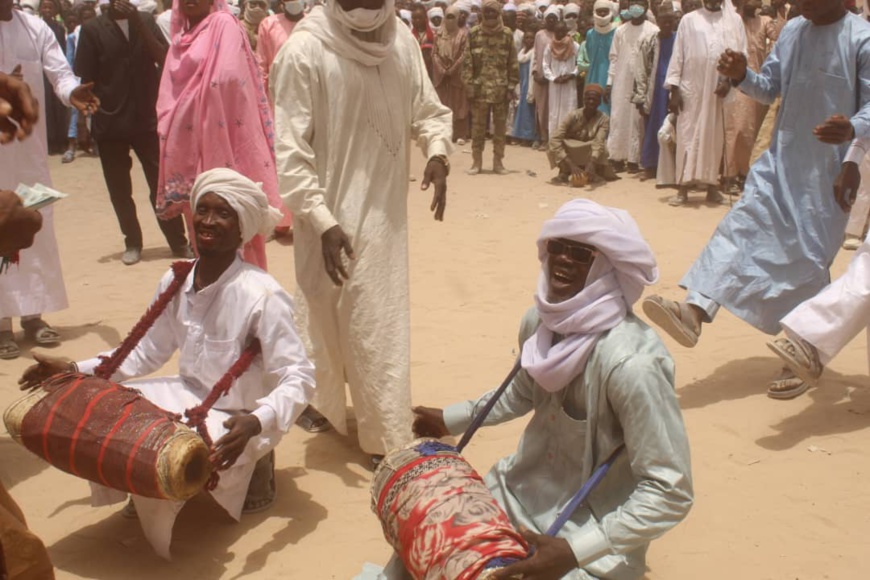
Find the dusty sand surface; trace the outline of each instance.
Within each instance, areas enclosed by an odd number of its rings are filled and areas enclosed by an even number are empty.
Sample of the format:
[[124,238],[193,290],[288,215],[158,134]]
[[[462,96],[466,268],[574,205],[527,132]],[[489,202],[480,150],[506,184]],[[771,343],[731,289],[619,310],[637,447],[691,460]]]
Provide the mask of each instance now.
[[[724,311],[715,325],[707,327],[699,347],[689,351],[664,338],[677,363],[677,388],[692,444],[696,505],[686,521],[650,547],[648,579],[857,579],[870,577],[870,562],[866,550],[870,521],[867,482],[870,471],[870,393],[864,336],[853,342],[825,373],[822,386],[791,402],[769,400],[764,385],[780,366],[765,346],[766,337]],[[728,209],[697,204],[677,209],[666,206],[667,193],[630,178],[597,190],[570,190],[545,184],[550,174],[543,154],[510,147],[505,163],[517,172],[508,177],[463,175],[471,156],[459,151],[454,157],[446,222],[434,223],[428,210],[430,195],[410,184],[412,338],[412,384],[415,404],[443,405],[480,394],[499,383],[516,355],[518,322],[531,301],[538,271],[534,241],[543,221],[573,195],[630,210],[656,252],[662,276],[654,291],[680,298],[677,283]],[[370,506],[370,473],[355,442],[332,433],[311,436],[294,428],[277,449],[279,498],[273,510],[234,522],[206,498],[196,498],[180,514],[174,534],[172,563],[155,557],[136,522],[122,519],[118,507],[90,509],[87,483],[46,465],[0,434],[0,476],[48,547],[60,578],[129,579],[295,578],[348,580],[367,562],[384,562],[390,553]],[[170,259],[151,211],[138,165],[134,174],[146,244],[143,263],[129,268],[119,262],[123,245],[97,159],[82,157],[65,167],[53,156],[51,164],[56,187],[72,196],[57,206],[57,231],[71,307],[47,318],[63,332],[65,343],[51,352],[81,359],[116,345],[141,315]],[[515,449],[524,421],[482,431],[466,455],[481,472]],[[16,380],[29,363],[30,344],[22,344],[26,356],[1,365],[0,409],[18,397]],[[292,248],[271,242],[268,247],[271,271],[291,292],[295,289]],[[843,272],[850,254],[838,255],[833,274]],[[414,171],[419,178],[423,162],[415,152]]]

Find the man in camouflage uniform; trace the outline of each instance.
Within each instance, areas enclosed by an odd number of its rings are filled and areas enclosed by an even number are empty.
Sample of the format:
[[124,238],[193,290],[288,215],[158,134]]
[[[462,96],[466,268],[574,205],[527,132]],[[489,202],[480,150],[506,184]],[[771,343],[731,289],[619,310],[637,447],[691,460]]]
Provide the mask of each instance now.
[[481,24],[470,31],[462,74],[472,109],[472,143],[473,165],[467,174],[476,175],[481,172],[487,121],[491,109],[493,126],[494,173],[501,175],[508,173],[503,164],[506,136],[506,126],[509,102],[519,81],[519,69],[512,31],[504,26],[501,18],[502,6],[498,0],[486,0],[483,5],[483,18]]

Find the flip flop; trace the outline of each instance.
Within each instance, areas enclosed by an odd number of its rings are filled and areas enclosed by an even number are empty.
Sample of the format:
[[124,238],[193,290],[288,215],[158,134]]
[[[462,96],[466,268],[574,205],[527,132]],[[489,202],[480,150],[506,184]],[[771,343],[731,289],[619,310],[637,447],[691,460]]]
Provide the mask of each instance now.
[[662,298],[661,296],[653,295],[643,300],[643,310],[647,317],[681,345],[688,348],[696,346],[701,330],[689,326],[685,321],[691,319],[690,305]]
[[806,392],[810,388],[810,384],[795,375],[790,377],[784,377],[771,381],[768,385],[767,394],[769,398],[780,400],[788,400],[796,398]]
[[26,338],[32,340],[40,345],[51,345],[60,343],[60,334],[53,328],[40,318],[40,319],[31,320],[21,323]]
[[14,338],[13,332],[9,331],[2,331],[0,334],[0,359],[5,360],[12,360],[18,358],[20,355],[20,349]]
[[819,359],[817,350],[810,344],[800,339],[792,340],[785,338],[780,338],[767,343],[768,348],[780,357],[794,374],[801,379],[811,385],[815,385],[821,375],[824,368]]

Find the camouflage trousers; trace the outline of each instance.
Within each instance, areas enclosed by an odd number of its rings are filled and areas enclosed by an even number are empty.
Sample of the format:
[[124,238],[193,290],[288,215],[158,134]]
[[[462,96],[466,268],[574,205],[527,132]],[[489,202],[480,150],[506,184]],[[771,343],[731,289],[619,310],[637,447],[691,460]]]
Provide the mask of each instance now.
[[483,100],[475,100],[472,104],[472,152],[475,157],[481,156],[484,150],[487,121],[491,110],[492,114],[492,136],[494,157],[500,159],[504,158],[506,139],[506,125],[508,113],[508,102],[490,103]]

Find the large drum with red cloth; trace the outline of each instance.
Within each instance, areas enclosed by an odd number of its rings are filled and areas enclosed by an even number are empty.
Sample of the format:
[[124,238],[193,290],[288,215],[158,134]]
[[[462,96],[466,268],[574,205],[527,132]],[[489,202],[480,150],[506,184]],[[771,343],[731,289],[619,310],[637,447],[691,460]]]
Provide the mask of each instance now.
[[374,473],[372,488],[372,509],[380,519],[386,539],[392,545],[410,573],[417,580],[468,580],[487,577],[495,570],[527,556],[526,545],[477,473],[455,449],[434,439],[418,439],[409,445],[389,453]]
[[178,417],[152,404],[137,391],[96,377],[77,374],[64,374],[52,378],[10,406],[4,414],[5,426],[14,439],[55,467],[82,478],[119,490],[151,498],[179,500],[189,499],[201,490],[211,475],[208,447],[196,433],[178,421]]

